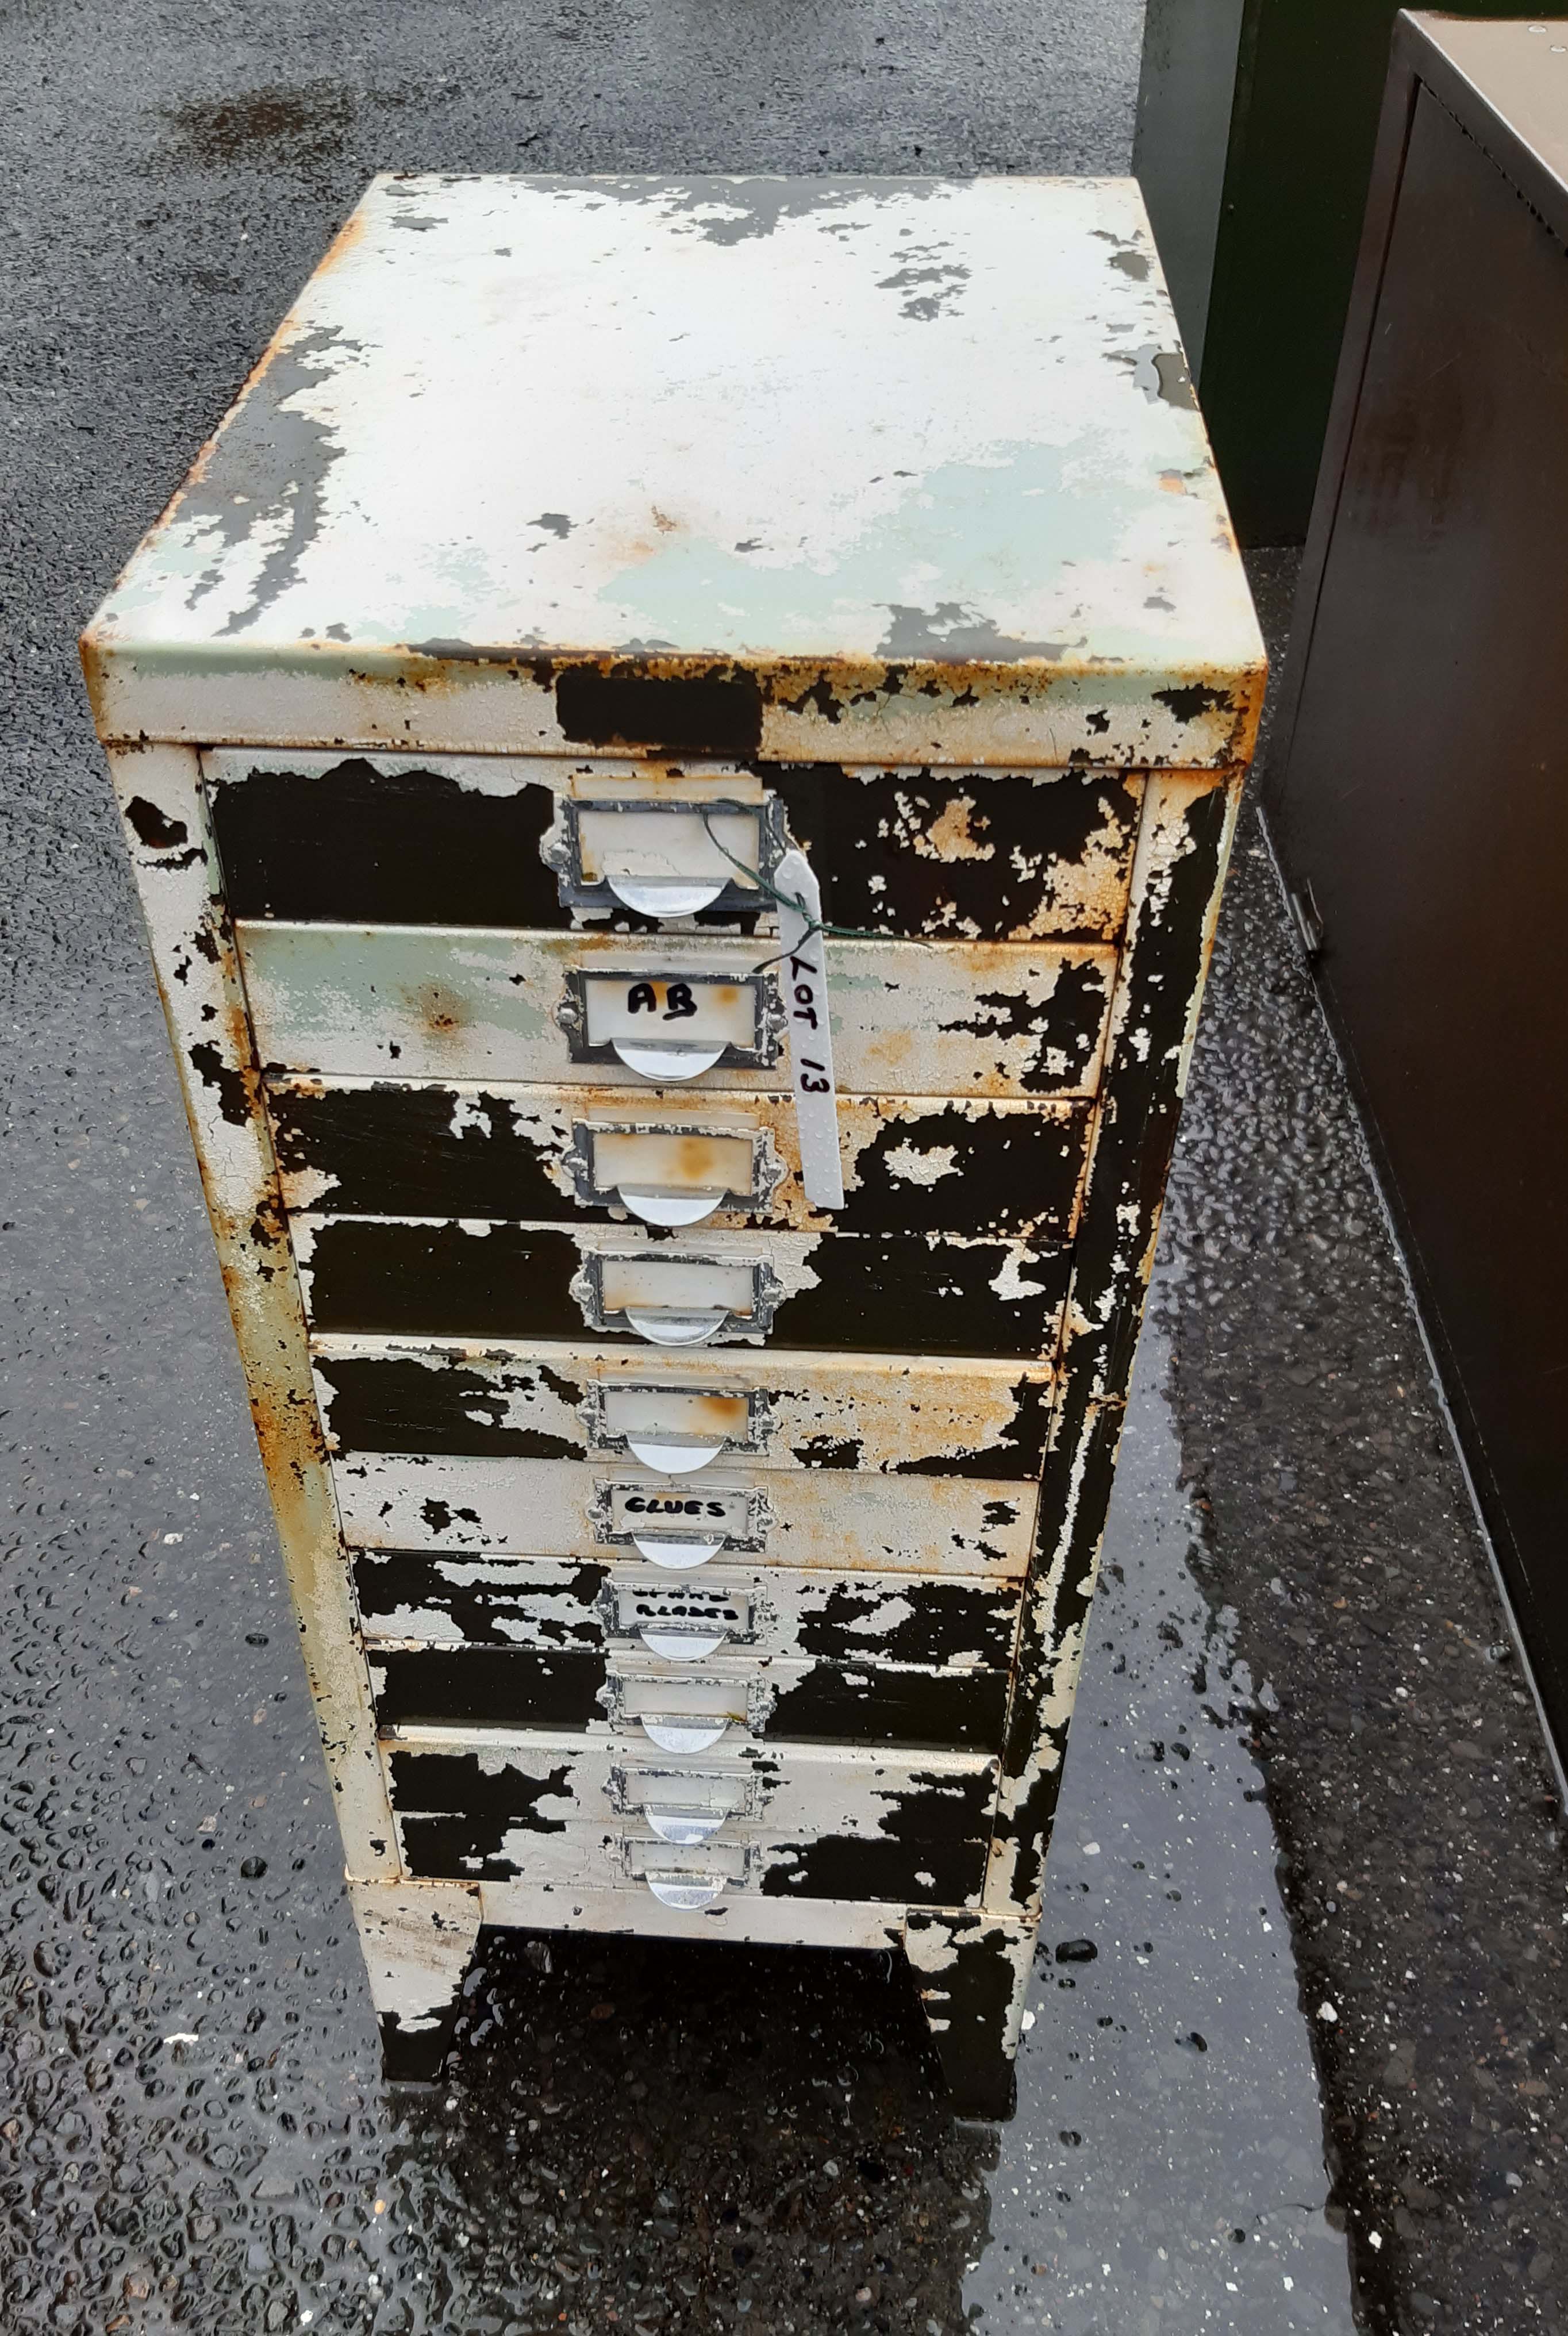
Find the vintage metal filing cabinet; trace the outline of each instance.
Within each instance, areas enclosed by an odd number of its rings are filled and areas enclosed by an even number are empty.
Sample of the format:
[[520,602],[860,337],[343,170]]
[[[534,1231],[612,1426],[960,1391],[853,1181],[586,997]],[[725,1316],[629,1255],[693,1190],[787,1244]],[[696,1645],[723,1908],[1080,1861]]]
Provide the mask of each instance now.
[[905,1951],[957,2101],[1004,2107],[1123,1404],[1220,888],[1263,676],[1261,647],[1135,189],[1130,181],[382,178],[374,183],[83,644],[136,869],[293,1587],[390,2066],[434,2067],[481,1923]]

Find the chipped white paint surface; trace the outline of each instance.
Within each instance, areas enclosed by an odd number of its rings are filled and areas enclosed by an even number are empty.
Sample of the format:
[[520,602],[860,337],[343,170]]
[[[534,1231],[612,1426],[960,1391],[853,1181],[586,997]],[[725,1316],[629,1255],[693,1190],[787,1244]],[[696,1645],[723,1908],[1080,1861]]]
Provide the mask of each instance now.
[[[775,969],[758,970],[777,943],[658,935],[647,939],[421,927],[357,927],[281,922],[241,922],[237,930],[258,1046],[268,1066],[336,1078],[392,1076],[424,1080],[550,1082],[644,1091],[657,1084],[616,1059],[609,1038],[579,1037],[572,1009],[580,981],[602,980],[625,995],[654,977],[717,986],[711,1027],[716,1039],[761,1025],[765,1040],[755,1056],[727,1053],[689,1081],[690,1091],[776,1089],[784,1062]],[[1101,945],[887,941],[834,941],[831,959],[836,1061],[842,1085],[853,1092],[974,1097],[1091,1094],[1099,1072],[1104,1013],[1115,968],[1115,951]]]
[[[767,676],[763,752],[855,754],[941,759],[1057,761],[1098,739],[1115,760],[1222,761],[1246,754],[1262,657],[1138,191],[1132,180],[406,178],[376,179],[280,330],[239,405],[93,621],[90,654],[102,729],[201,737],[571,749],[538,666],[475,663],[475,652],[735,662]],[[986,704],[878,689],[823,718],[810,698],[813,675],[901,673],[935,664],[979,676]],[[1182,701],[1181,690],[1216,683],[1237,693],[1220,709]]]

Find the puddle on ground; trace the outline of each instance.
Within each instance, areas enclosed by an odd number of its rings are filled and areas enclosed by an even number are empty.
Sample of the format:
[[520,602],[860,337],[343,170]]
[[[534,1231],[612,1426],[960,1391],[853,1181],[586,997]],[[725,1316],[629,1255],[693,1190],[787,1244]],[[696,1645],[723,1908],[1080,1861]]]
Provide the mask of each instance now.
[[1327,2220],[1321,2109],[1308,2029],[1320,2008],[1300,2004],[1261,1774],[1246,1744],[1252,1681],[1230,1654],[1225,1616],[1213,1617],[1188,1565],[1198,1522],[1179,1484],[1181,1450],[1165,1396],[1170,1341],[1151,1322],[1140,1349],[1048,1871],[1031,2022],[1019,2056],[1019,2115],[1002,2133],[989,2190],[989,2239],[965,2276],[970,2319],[990,2330],[1033,2327],[1066,2336],[1265,2335],[1353,2330],[1346,2242]]

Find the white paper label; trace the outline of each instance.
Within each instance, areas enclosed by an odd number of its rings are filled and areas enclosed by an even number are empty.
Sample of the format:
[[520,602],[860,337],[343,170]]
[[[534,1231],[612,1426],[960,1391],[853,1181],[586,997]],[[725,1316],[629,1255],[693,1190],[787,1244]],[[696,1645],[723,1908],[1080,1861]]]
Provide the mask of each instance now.
[[609,1491],[609,1537],[618,1540],[639,1535],[650,1539],[703,1539],[755,1545],[758,1539],[754,1506],[744,1488],[696,1493],[677,1486],[613,1484]]
[[[811,928],[821,920],[820,887],[803,853],[793,850],[781,860],[773,880],[780,899],[779,918],[782,957],[776,968],[784,998],[803,1192],[813,1206],[842,1209],[844,1200],[833,1067],[824,936]],[[784,905],[785,900],[799,899],[805,913]]]

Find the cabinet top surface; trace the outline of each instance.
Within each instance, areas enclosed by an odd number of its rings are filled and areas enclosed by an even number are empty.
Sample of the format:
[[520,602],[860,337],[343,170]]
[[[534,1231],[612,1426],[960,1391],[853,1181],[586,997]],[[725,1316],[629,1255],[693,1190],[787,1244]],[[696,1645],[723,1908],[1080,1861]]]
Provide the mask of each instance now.
[[[170,732],[135,711],[137,683],[291,673],[348,699],[370,672],[433,696],[509,659],[536,686],[554,657],[614,659],[664,676],[738,670],[766,696],[801,686],[836,727],[857,699],[934,667],[969,687],[945,690],[952,759],[986,761],[987,689],[1008,696],[1016,745],[1020,687],[1109,697],[1153,706],[1162,742],[1150,759],[1215,761],[1247,751],[1262,653],[1137,188],[1125,180],[431,177],[377,178],[274,337],[246,390],[90,626],[83,652],[105,735]],[[1190,753],[1169,740],[1189,719],[1207,727]],[[370,735],[375,725],[346,717],[326,736]],[[127,698],[112,711],[103,679],[112,670]],[[412,743],[442,725],[404,724]]]

